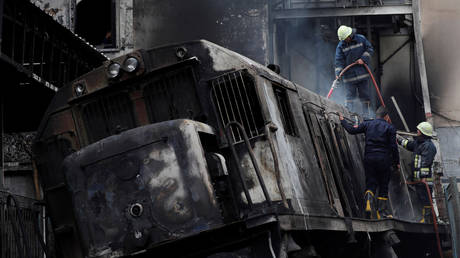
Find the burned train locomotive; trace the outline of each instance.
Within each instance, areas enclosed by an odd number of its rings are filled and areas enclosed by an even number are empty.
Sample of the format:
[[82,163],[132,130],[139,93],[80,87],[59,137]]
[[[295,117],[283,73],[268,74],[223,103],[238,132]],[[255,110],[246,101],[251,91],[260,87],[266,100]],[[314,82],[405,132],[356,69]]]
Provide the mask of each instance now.
[[415,253],[436,255],[432,226],[410,222],[407,209],[410,196],[396,186],[397,198],[392,197],[393,212],[398,219],[364,220],[363,209],[364,174],[361,161],[363,137],[347,135],[339,124],[337,110],[349,115],[343,107],[323,98],[234,52],[203,40],[134,52],[107,62],[103,66],[80,77],[59,91],[48,109],[40,127],[34,151],[58,247],[63,257],[184,257],[265,257],[369,257],[370,250],[397,253],[399,257],[418,257]]

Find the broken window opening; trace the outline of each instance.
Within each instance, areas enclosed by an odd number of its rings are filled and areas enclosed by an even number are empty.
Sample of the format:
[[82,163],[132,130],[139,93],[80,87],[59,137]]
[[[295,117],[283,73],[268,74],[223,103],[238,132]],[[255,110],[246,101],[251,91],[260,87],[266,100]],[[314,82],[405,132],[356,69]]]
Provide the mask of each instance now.
[[[264,131],[264,121],[260,105],[256,91],[254,79],[247,73],[243,71],[239,71],[223,75],[211,81],[211,96],[219,122],[223,128],[230,122],[237,122],[242,125],[249,139],[262,135]],[[243,135],[237,127],[233,126],[231,128],[231,134],[232,140],[235,144],[244,140]]]
[[83,0],[77,4],[75,32],[80,36],[93,45],[100,49],[115,48],[117,47],[116,40],[116,0],[100,0],[96,1],[92,0]]
[[273,89],[274,93],[277,103],[285,133],[292,136],[298,136],[297,130],[295,124],[293,117],[291,108],[289,104],[289,100],[287,92],[287,90],[281,87],[274,84],[273,85]]

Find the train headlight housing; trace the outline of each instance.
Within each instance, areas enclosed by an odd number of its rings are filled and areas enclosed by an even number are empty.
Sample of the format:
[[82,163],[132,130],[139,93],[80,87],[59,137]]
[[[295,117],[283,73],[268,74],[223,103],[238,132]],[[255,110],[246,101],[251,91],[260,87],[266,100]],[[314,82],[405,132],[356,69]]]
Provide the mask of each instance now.
[[78,83],[74,88],[75,93],[77,97],[81,96],[86,93],[86,88],[84,84],[80,83]]
[[187,49],[184,47],[180,47],[176,49],[176,56],[180,59],[184,59],[186,57],[187,53]]
[[119,76],[120,72],[120,68],[121,68],[120,64],[116,63],[112,63],[108,66],[107,73],[108,78],[113,79]]
[[123,63],[123,70],[130,73],[135,71],[138,67],[139,65],[139,61],[134,57],[128,57]]

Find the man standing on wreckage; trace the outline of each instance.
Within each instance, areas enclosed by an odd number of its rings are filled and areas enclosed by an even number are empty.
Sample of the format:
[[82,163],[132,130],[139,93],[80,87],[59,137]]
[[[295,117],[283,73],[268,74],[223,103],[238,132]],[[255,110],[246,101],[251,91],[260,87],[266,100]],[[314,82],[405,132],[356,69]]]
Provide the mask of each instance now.
[[432,193],[432,184],[433,180],[432,175],[432,167],[434,158],[437,152],[437,149],[431,140],[433,135],[433,128],[431,124],[427,122],[422,122],[417,125],[417,135],[412,141],[399,136],[397,138],[398,144],[410,151],[413,152],[413,162],[410,163],[413,170],[412,181],[423,181],[428,183],[430,192],[428,193],[424,185],[420,184],[415,185],[417,194],[423,205],[421,223],[432,223],[433,221],[431,210],[430,194]]
[[371,55],[372,55],[374,51],[370,42],[361,34],[356,34],[356,30],[343,25],[337,30],[338,37],[340,41],[337,46],[335,57],[335,71],[336,79],[338,79],[341,72],[348,66],[356,62],[357,64],[348,69],[342,76],[342,80],[345,85],[346,98],[345,103],[346,107],[352,112],[356,112],[356,108],[353,103],[358,91],[360,102],[362,106],[362,112],[364,117],[369,117],[370,100],[368,82],[369,75],[363,64],[367,64],[369,67]]
[[[392,218],[392,214],[388,199],[388,188],[392,167],[399,167],[399,154],[396,139],[396,131],[393,125],[392,125],[383,118],[388,115],[386,109],[381,105],[376,112],[376,119],[365,121],[357,126],[354,126],[346,121],[340,112],[339,117],[341,124],[348,133],[352,134],[365,133],[365,144],[364,163],[366,187],[365,198],[365,212],[369,218]],[[374,197],[377,193],[377,198]]]

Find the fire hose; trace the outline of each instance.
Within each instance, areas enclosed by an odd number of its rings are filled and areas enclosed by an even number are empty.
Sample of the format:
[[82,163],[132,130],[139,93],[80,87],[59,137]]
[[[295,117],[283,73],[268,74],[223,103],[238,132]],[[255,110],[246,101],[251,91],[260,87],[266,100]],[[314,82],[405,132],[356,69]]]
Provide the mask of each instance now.
[[[436,235],[437,245],[438,251],[441,258],[443,257],[442,249],[441,247],[438,227],[437,225],[437,221],[436,214],[434,210],[433,203],[431,196],[431,192],[430,191],[427,183],[423,181],[416,181],[414,182],[406,182],[406,184],[424,184],[426,188],[430,203],[434,229]],[[338,81],[348,69],[359,63],[357,61],[349,65],[344,68],[333,82],[331,88],[328,93],[327,96],[328,100],[330,98],[334,90],[337,86]],[[386,107],[382,97],[381,93],[373,75],[366,63],[361,64],[365,67],[371,78],[374,85],[381,104],[384,107]],[[391,121],[388,116],[388,120],[391,124]]]
[[[328,100],[330,98],[335,88],[337,88],[337,85],[338,81],[343,75],[346,71],[355,65],[359,64],[358,63],[357,61],[349,65],[342,70],[339,75],[333,82],[331,88],[328,93],[327,96]],[[364,63],[362,64],[366,69],[371,78],[374,85],[381,104],[384,107],[386,107],[380,92],[379,88],[373,75],[367,64]]]
[[420,180],[420,181],[407,182],[407,184],[412,185],[418,184],[422,184],[424,185],[429,199],[432,217],[433,219],[433,225],[436,237],[437,246],[439,254],[439,257],[443,258],[443,254],[441,246],[441,244],[438,227],[437,222],[437,218],[436,214],[434,210],[432,197],[431,196],[431,192],[428,185],[425,181]]
[[[441,258],[443,257],[442,249],[441,247],[438,227],[437,226],[437,221],[436,214],[434,210],[433,204],[431,196],[431,193],[428,186],[426,182],[422,181],[416,181],[414,182],[405,182],[408,184],[424,184],[426,188],[430,203],[432,216],[433,216],[433,223],[434,229],[436,236],[438,251]],[[332,94],[334,89],[337,88],[337,84],[338,80],[342,77],[345,72],[353,66],[358,64],[357,60],[356,62],[353,63],[349,65],[342,70],[339,75],[333,82],[331,88],[328,93],[327,98],[329,99]],[[370,76],[374,85],[381,104],[384,107],[386,107],[382,97],[381,93],[373,75],[367,64],[363,63],[363,65],[366,69]],[[391,121],[388,116],[388,120],[391,124]]]

